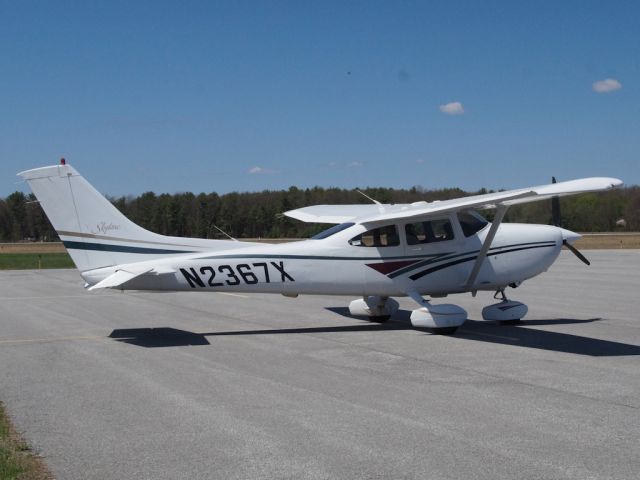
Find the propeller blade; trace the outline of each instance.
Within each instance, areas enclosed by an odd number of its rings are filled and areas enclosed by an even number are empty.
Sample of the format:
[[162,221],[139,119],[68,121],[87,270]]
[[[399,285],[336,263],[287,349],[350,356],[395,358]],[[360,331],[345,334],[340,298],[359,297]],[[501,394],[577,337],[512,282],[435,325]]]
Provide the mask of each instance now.
[[[559,197],[555,196],[551,198],[552,223],[554,225],[561,228],[561,217],[560,202]],[[556,178],[552,176],[552,182],[553,184],[557,183]]]
[[563,240],[563,245],[565,246],[584,263],[587,265],[590,265],[590,261],[578,250],[570,244],[567,240]]

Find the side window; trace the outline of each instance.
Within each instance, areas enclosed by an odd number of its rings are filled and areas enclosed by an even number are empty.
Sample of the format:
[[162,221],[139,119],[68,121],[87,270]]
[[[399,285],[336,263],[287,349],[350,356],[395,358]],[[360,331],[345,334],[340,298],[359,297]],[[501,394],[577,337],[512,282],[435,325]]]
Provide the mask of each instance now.
[[443,241],[452,240],[454,236],[453,230],[449,219],[439,219],[435,220],[405,224],[405,231],[408,245],[414,245],[438,242]]
[[370,230],[351,239],[349,242],[352,246],[373,247],[382,247],[399,246],[399,237],[397,229],[395,225],[390,225]]

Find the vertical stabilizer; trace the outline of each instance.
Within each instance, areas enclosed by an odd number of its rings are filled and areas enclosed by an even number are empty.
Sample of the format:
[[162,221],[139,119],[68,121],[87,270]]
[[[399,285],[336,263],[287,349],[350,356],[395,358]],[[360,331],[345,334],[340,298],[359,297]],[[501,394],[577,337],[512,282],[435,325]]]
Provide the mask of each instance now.
[[25,171],[18,174],[28,183],[78,268],[82,272],[93,269],[146,260],[167,255],[232,248],[240,248],[247,243],[239,242],[173,237],[164,236],[146,230],[129,220],[75,170],[72,166],[63,163],[59,165],[39,168]]

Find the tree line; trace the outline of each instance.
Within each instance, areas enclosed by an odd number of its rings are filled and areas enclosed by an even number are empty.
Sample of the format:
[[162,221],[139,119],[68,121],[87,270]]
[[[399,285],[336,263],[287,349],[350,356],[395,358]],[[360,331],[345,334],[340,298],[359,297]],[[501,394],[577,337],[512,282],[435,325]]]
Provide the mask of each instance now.
[[[150,191],[137,196],[110,198],[111,202],[132,221],[149,230],[164,235],[209,238],[225,238],[220,229],[234,238],[306,238],[324,229],[328,225],[308,224],[284,217],[282,213],[288,210],[316,204],[340,204],[371,203],[356,190],[317,187],[304,189],[291,187],[287,190],[219,194],[215,193],[199,193],[156,194]],[[560,199],[562,226],[577,232],[640,231],[640,187],[633,186],[603,193],[585,194]],[[58,241],[58,237],[33,194],[15,192],[4,199],[0,199],[0,242],[37,241]],[[456,188],[430,190],[414,187],[410,189],[370,188],[362,190],[366,195],[383,203],[410,203],[420,201],[444,200],[469,195],[488,193],[485,189],[475,192],[466,192]],[[505,221],[548,224],[552,221],[550,200],[510,207]],[[491,219],[492,211],[485,211],[485,216]]]

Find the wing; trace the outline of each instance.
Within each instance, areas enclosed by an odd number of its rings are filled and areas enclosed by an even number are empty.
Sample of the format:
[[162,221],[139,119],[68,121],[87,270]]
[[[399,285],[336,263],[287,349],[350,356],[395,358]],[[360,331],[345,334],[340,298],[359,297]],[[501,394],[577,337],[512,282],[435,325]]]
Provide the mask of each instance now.
[[601,177],[593,177],[528,188],[505,191],[459,198],[451,200],[392,205],[321,205],[302,208],[285,212],[286,216],[307,222],[328,223],[342,223],[350,221],[361,223],[373,223],[396,219],[428,216],[473,208],[480,209],[495,208],[500,205],[508,206],[581,193],[610,190],[623,184],[621,180],[615,178]]
[[284,212],[284,215],[304,222],[315,223],[323,223],[338,224],[351,221],[357,218],[367,217],[384,212],[388,207],[395,207],[392,205],[366,204],[355,204],[353,205],[316,205],[297,209]]

